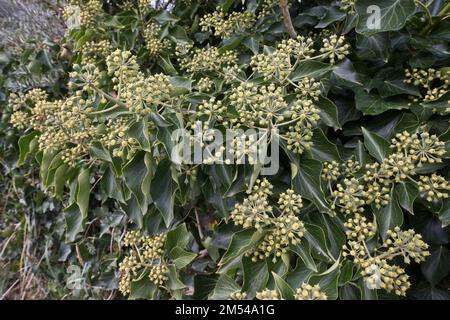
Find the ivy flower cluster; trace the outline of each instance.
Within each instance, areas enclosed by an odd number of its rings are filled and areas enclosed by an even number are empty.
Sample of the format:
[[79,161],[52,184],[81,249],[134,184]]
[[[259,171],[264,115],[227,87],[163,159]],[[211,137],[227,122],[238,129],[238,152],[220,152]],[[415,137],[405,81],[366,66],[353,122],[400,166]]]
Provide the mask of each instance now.
[[[300,243],[305,231],[304,224],[298,217],[300,210],[303,206],[301,196],[289,189],[285,192],[281,194],[278,200],[278,207],[275,211],[273,206],[269,204],[269,198],[272,194],[272,185],[265,179],[257,179],[252,189],[248,193],[248,197],[241,203],[236,204],[234,209],[231,213],[230,217],[236,225],[240,225],[244,228],[256,228],[258,231],[266,233],[261,242],[255,247],[246,252],[247,256],[251,257],[254,262],[268,258],[272,255],[274,263],[282,254],[287,253],[289,246],[294,246]],[[274,213],[278,210],[278,214]]]
[[[237,86],[233,87],[229,96],[229,103],[238,112],[238,117],[230,119],[234,127],[261,128],[267,131],[267,135],[278,134],[280,138],[287,142],[287,149],[299,154],[311,148],[312,144],[313,130],[317,125],[320,118],[320,111],[314,104],[320,92],[318,89],[319,83],[310,78],[304,78],[299,86],[297,93],[297,99],[289,105],[284,98],[284,87],[273,84],[266,86],[259,86],[251,82],[242,82]],[[305,91],[306,83],[308,83],[307,87],[313,90]]]
[[332,34],[322,38],[322,44],[319,48],[315,48],[315,41],[310,37],[299,36],[295,39],[282,40],[271,53],[265,53],[254,55],[251,60],[250,64],[254,72],[261,74],[265,80],[277,80],[281,82],[286,81],[294,69],[303,61],[316,60],[327,60],[332,64],[344,59],[350,52],[350,46],[346,41],[344,36],[340,36]]
[[347,244],[343,246],[343,257],[352,257],[353,261],[356,265],[360,266],[362,275],[366,284],[369,289],[383,289],[389,292],[393,292],[397,295],[404,296],[410,285],[408,280],[408,276],[403,268],[393,264],[393,260],[397,257],[402,257],[405,264],[410,264],[412,260],[417,263],[422,263],[429,254],[428,249],[428,245],[421,239],[421,235],[417,234],[412,230],[403,231],[398,227],[387,231],[387,238],[382,245],[368,246],[369,239],[375,238],[376,234],[375,226],[372,222],[368,222],[367,218],[359,214],[355,214],[352,218],[349,218],[345,224],[347,240]]
[[419,193],[426,201],[431,202],[436,202],[440,199],[449,199],[450,185],[448,180],[443,177],[433,173],[431,176],[419,176],[418,187]]
[[26,127],[30,127],[41,133],[38,138],[38,146],[39,150],[56,152],[62,150],[61,159],[70,166],[75,166],[77,160],[84,157],[88,152],[90,142],[95,134],[96,129],[91,119],[88,118],[84,111],[89,110],[91,104],[93,103],[90,97],[85,97],[81,91],[78,91],[72,96],[65,101],[60,100],[54,101],[46,101],[47,96],[40,90],[33,90],[21,97],[12,95],[10,99],[10,103],[15,111],[11,118],[11,124],[18,129],[23,129]]
[[92,64],[94,65],[99,62],[104,61],[109,54],[113,51],[113,47],[109,40],[101,40],[99,41],[89,41],[85,43],[81,46],[76,51],[81,53],[83,64],[87,65],[88,64]]
[[[61,159],[70,166],[74,167],[81,161],[92,161],[88,156],[94,142],[99,141],[105,146],[112,149],[113,157],[125,157],[129,160],[133,155],[138,145],[136,140],[128,135],[130,120],[148,115],[151,111],[158,112],[158,108],[164,107],[170,98],[173,88],[168,77],[162,74],[157,74],[146,76],[140,71],[135,57],[128,51],[115,50],[106,57],[107,71],[114,85],[115,97],[101,89],[100,83],[104,73],[99,67],[91,64],[79,65],[74,65],[74,71],[70,73],[71,80],[68,84],[72,94],[65,100],[48,101],[45,92],[41,90],[33,90],[23,95],[11,95],[9,102],[14,112],[11,118],[11,124],[16,128],[22,130],[29,127],[40,133],[38,137],[38,148],[43,151],[60,152]],[[98,123],[96,116],[105,111],[93,109],[100,106],[107,107],[110,103],[112,106],[103,110],[109,111],[122,107],[128,110],[129,114],[119,118],[105,119],[103,123]]]
[[256,21],[256,17],[254,13],[249,11],[239,12],[233,12],[230,14],[225,13],[224,11],[219,8],[214,12],[206,15],[201,18],[199,24],[203,32],[213,32],[214,36],[219,36],[225,38],[230,36],[241,31],[252,28]]
[[[322,292],[319,284],[311,285],[307,283],[302,283],[299,288],[295,289],[294,300],[328,300],[326,293]],[[284,300],[284,298],[279,294],[277,290],[263,289],[265,290],[260,291],[256,293],[256,299],[261,300]]]
[[247,298],[247,294],[244,292],[233,292],[230,296],[230,300],[246,300]]
[[355,4],[356,6],[356,0],[339,0],[339,9],[345,11],[347,14],[352,15],[356,13]]
[[[449,77],[450,71],[441,71],[433,68],[425,69],[412,68],[414,69],[405,69],[405,75],[406,79],[404,81],[405,83],[413,85],[420,88],[422,95],[422,101],[426,103],[438,100],[442,97],[448,92],[450,81]],[[414,97],[412,101],[418,102],[420,98]]]
[[63,16],[67,20],[74,18],[80,21],[80,27],[93,28],[96,26],[98,17],[103,11],[102,6],[104,1],[98,0],[69,0],[64,8]]
[[252,57],[250,65],[254,71],[259,73],[264,76],[265,80],[277,79],[283,81],[288,77],[300,61],[313,59],[313,55],[316,50],[314,48],[314,43],[313,39],[308,37],[299,36],[295,39],[284,40],[278,44],[275,50],[269,54],[264,53],[255,55]]
[[189,50],[189,47],[183,46],[177,46],[180,66],[189,73],[195,74],[196,73],[219,72],[226,68],[235,66],[237,61],[237,53],[231,50],[228,50],[221,53],[217,47],[202,48],[202,49],[197,48],[193,50]]
[[148,51],[150,56],[156,56],[162,51],[170,46],[170,42],[166,39],[161,39],[161,27],[157,23],[151,22],[146,25],[146,26],[143,32],[143,36],[145,41],[145,46]]
[[166,239],[166,234],[159,234],[152,236],[147,236],[143,235],[138,231],[130,231],[125,234],[124,241],[124,246],[129,248],[128,254],[119,265],[119,270],[121,275],[119,283],[119,290],[122,294],[126,295],[130,293],[131,286],[132,282],[138,279],[143,274],[147,274],[151,282],[160,287],[164,287],[166,282],[168,279],[168,270],[167,263],[164,258],[164,246]]
[[157,74],[146,76],[141,72],[135,56],[128,51],[122,51],[118,49],[108,56],[106,62],[108,69],[108,74],[112,76],[112,81],[117,94],[117,100],[124,99],[123,104],[133,113],[144,116],[162,106],[170,99],[173,88],[169,78],[163,74]]
[[[441,163],[446,152],[444,142],[440,141],[438,137],[427,132],[421,130],[411,133],[406,131],[397,134],[392,140],[390,148],[393,152],[380,163],[376,162],[366,165],[363,171],[359,163],[350,159],[344,165],[340,165],[336,162],[325,162],[321,176],[328,184],[331,194],[333,209],[338,209],[345,214],[364,212],[366,205],[373,204],[378,208],[387,205],[391,199],[390,195],[396,183],[405,182],[411,182],[416,185],[421,196],[430,202],[437,202],[441,199],[448,199],[449,185],[444,177],[434,174],[430,177],[421,175],[415,181],[418,169],[428,164]],[[342,178],[345,174],[346,178]]]
[[295,299],[298,300],[328,300],[328,298],[326,294],[320,291],[320,284],[312,285],[306,283],[302,283],[301,287],[296,289]]

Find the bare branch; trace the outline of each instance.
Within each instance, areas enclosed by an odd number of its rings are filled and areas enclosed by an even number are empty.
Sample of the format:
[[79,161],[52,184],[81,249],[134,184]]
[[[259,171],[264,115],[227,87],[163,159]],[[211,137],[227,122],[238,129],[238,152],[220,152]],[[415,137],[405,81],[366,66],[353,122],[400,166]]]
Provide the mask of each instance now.
[[288,0],[280,0],[280,7],[283,17],[283,19],[284,25],[291,38],[295,38],[297,37],[297,33],[294,28],[290,15],[288,8]]

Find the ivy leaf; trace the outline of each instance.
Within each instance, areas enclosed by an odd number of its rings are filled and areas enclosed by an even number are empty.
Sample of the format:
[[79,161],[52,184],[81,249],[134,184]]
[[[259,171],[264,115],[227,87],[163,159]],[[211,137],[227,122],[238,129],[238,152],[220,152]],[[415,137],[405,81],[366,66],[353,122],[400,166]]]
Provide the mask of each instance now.
[[384,99],[379,96],[375,94],[366,93],[364,90],[357,90],[355,96],[356,108],[362,112],[367,115],[377,115],[389,110],[398,110],[410,108],[408,107],[409,102],[402,99]]
[[431,249],[431,254],[421,266],[422,272],[427,280],[433,286],[437,285],[440,281],[450,273],[450,251],[443,246],[438,246],[438,247]]
[[195,253],[186,251],[180,247],[177,246],[172,249],[168,255],[172,260],[177,269],[181,269],[188,265],[197,256]]
[[91,146],[89,151],[92,158],[105,161],[108,162],[112,162],[112,159],[110,153],[104,147],[100,142],[93,142]]
[[32,143],[36,136],[37,136],[37,132],[34,131],[26,135],[20,137],[18,141],[19,151],[19,159],[17,165],[20,166],[23,164],[26,158],[31,151]]
[[83,226],[83,217],[79,208],[77,204],[75,202],[64,210],[64,215],[66,227],[65,237],[67,242],[71,242],[75,241],[76,235],[82,231],[84,227]]
[[190,240],[190,234],[187,229],[185,224],[183,223],[167,233],[167,238],[166,240],[164,249],[167,254],[171,254],[170,253],[174,248],[178,247],[184,249],[188,244]]
[[174,95],[178,95],[185,94],[191,92],[193,80],[183,77],[177,76],[173,76],[169,78],[169,79],[174,88]]
[[312,159],[301,158],[298,165],[290,164],[297,167],[292,172],[297,171],[296,175],[293,174],[293,185],[295,190],[300,194],[307,199],[311,201],[316,205],[320,212],[326,213],[330,215],[334,215],[325,199],[325,196],[321,187],[320,179],[320,175],[322,170],[322,162]]
[[140,299],[152,299],[155,294],[157,290],[157,286],[152,282],[150,280],[148,276],[148,272],[143,272],[141,276],[136,280],[131,282],[130,287],[130,293],[128,298],[131,300]]
[[123,209],[126,213],[129,218],[140,228],[142,228],[143,224],[143,215],[140,207],[138,201],[134,195],[132,195],[130,199],[124,204],[122,206]]
[[198,300],[206,300],[211,292],[213,291],[216,286],[219,276],[218,274],[196,274],[194,278],[194,292],[193,299]]
[[368,151],[370,155],[371,155],[380,162],[381,162],[387,157],[390,152],[390,146],[389,142],[382,137],[377,134],[366,129],[362,126],[362,130],[364,138],[364,144]]
[[325,161],[333,161],[342,162],[338,151],[336,145],[330,142],[325,135],[322,130],[323,129],[318,128],[313,131],[313,135],[312,140],[313,144],[309,152],[312,158],[316,160]]
[[269,273],[267,263],[265,260],[254,262],[249,258],[244,258],[242,263],[243,267],[243,276],[244,280],[242,290],[247,293],[247,298],[254,298],[256,292],[260,291],[266,288],[267,283],[269,278]]
[[152,17],[155,20],[159,23],[161,24],[170,23],[174,23],[180,20],[179,19],[179,18],[169,12],[165,10],[162,10],[157,14]]
[[60,198],[62,197],[64,189],[65,184],[69,177],[68,173],[69,171],[69,167],[65,164],[63,164],[56,169],[53,182],[54,190],[55,195]]
[[332,70],[332,67],[328,64],[322,62],[314,61],[306,61],[299,64],[291,74],[290,77],[292,81],[298,81],[306,77],[317,79],[319,79],[327,73]]
[[149,153],[145,152],[138,152],[134,157],[123,169],[123,174],[125,181],[126,185],[136,198],[140,207],[143,216],[147,212],[150,199],[149,200],[150,183],[151,185],[152,168],[151,157]]
[[151,183],[152,187],[150,193],[155,205],[158,209],[162,215],[166,226],[170,225],[174,218],[174,196],[175,188],[174,183],[172,178],[171,167],[171,163],[169,159],[165,159],[159,163],[154,177]]
[[[389,31],[395,31],[403,28],[410,17],[414,14],[416,7],[414,0],[358,0],[356,3],[356,11],[358,15],[358,23],[356,27],[356,32],[368,35]],[[371,28],[371,22],[377,18],[376,11],[379,8],[379,17],[380,19],[378,25],[373,25]],[[374,11],[369,9],[374,8]]]
[[399,205],[396,193],[392,189],[390,195],[391,198],[388,204],[378,209],[373,206],[373,211],[375,215],[379,233],[382,237],[383,241],[387,239],[387,231],[393,229],[398,226],[402,226],[403,222],[403,213]]
[[367,163],[368,165],[369,160],[369,156],[367,153],[365,147],[364,149],[364,144],[360,141],[358,141],[358,143],[355,149],[355,157],[356,159],[360,164],[363,169]]
[[450,199],[446,199],[439,213],[439,218],[442,223],[442,228],[444,228],[450,225]]
[[277,274],[275,272],[271,272],[274,279],[277,290],[283,299],[288,300],[293,300],[294,298],[294,290],[290,287],[288,283]]
[[214,300],[228,300],[231,294],[235,292],[239,292],[242,290],[241,289],[232,278],[225,274],[221,274],[212,293],[210,294],[209,299]]
[[175,265],[170,265],[169,267],[168,265],[169,272],[168,276],[167,287],[171,290],[175,291],[176,290],[180,290],[186,287],[186,285],[180,280],[179,275],[179,271],[178,273]]
[[150,141],[149,137],[148,132],[149,131],[147,121],[143,119],[140,119],[142,120],[136,122],[131,125],[128,131],[128,134],[130,138],[134,138],[138,143],[139,144],[141,149],[148,152],[151,152]]
[[90,169],[82,169],[78,176],[77,181],[77,185],[76,202],[80,210],[83,220],[87,217],[88,213],[89,206],[90,188],[91,188],[90,183]]
[[346,58],[337,64],[333,66],[333,74],[337,79],[342,81],[352,86],[357,85],[357,86],[361,86],[363,85],[360,79],[359,75],[356,71],[352,63],[349,59]]
[[307,241],[301,241],[299,245],[298,243],[297,245],[292,247],[291,250],[299,256],[307,268],[315,272],[317,272],[318,271],[317,266],[312,256],[311,255],[311,248]]
[[412,214],[414,214],[413,206],[414,202],[417,197],[419,193],[418,192],[417,186],[412,183],[408,182],[403,182],[398,184],[397,184],[395,188],[395,191],[399,200],[399,204],[400,204],[402,208],[406,210]]
[[305,234],[305,238],[308,242],[311,247],[314,251],[313,252],[314,256],[327,262],[332,262],[333,258],[330,252],[326,238],[324,232],[322,228],[316,225],[308,223],[305,223],[306,232]]
[[323,275],[317,275],[312,276],[310,280],[311,284],[316,285],[314,284],[319,284],[322,292],[324,292],[329,300],[336,300],[338,297],[338,289],[340,273],[340,268],[334,268],[331,272],[327,272]]
[[317,105],[320,110],[320,117],[323,122],[328,126],[332,127],[335,129],[341,129],[341,124],[339,123],[338,116],[338,111],[336,106],[332,101],[325,97],[321,95],[318,102],[316,102]]
[[260,231],[256,231],[253,229],[246,229],[241,231],[240,231],[233,234],[232,238],[227,250],[222,257],[218,264],[220,268],[219,272],[224,272],[226,265],[236,260],[240,260],[245,252],[256,244],[261,240],[265,233]]

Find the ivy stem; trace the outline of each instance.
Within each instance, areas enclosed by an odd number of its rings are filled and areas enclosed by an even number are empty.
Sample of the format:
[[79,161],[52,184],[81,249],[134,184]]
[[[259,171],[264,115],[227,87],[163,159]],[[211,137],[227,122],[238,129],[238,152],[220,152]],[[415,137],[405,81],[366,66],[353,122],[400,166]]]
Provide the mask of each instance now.
[[115,105],[109,108],[97,111],[91,112],[90,115],[97,115],[109,112],[114,110],[118,108],[118,107],[122,107],[127,108],[126,104],[121,101],[116,99],[102,90],[94,87],[93,89],[98,93],[104,97],[111,102],[113,102]]
[[[446,13],[450,10],[450,2],[443,7],[437,15],[438,18],[442,18],[444,17]],[[431,23],[424,28],[420,34],[420,35],[424,35],[428,33],[436,24],[437,23]],[[440,22],[441,19],[439,19]]]

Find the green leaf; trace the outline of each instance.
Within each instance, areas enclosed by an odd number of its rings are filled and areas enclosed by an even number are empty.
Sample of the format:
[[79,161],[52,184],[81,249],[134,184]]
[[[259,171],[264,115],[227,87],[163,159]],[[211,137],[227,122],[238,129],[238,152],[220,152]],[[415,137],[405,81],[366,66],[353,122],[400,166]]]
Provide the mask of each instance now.
[[416,185],[410,182],[402,182],[398,184],[397,184],[395,188],[395,191],[399,200],[399,203],[401,207],[409,212],[409,213],[414,214],[413,206],[414,202],[418,195],[418,190]]
[[246,37],[242,42],[243,45],[252,51],[253,54],[258,54],[260,45],[259,46],[260,40],[253,36],[254,37]]
[[179,95],[191,92],[193,80],[183,77],[177,76],[173,76],[169,78],[171,83],[173,85],[175,92],[172,94],[176,95]]
[[56,196],[58,197],[62,197],[64,189],[65,184],[68,178],[69,178],[68,174],[69,168],[66,164],[62,165],[56,169],[53,181],[54,191]]
[[169,23],[173,23],[179,21],[179,18],[172,14],[166,10],[163,10],[161,11],[152,18],[161,24]]
[[130,293],[128,298],[131,300],[140,299],[152,299],[154,296],[158,288],[157,287],[153,282],[151,282],[148,276],[148,272],[144,272],[137,280],[131,282],[130,289]]
[[216,286],[219,276],[218,274],[196,274],[194,278],[194,292],[193,299],[198,300],[206,300],[211,292]]
[[178,247],[184,249],[185,249],[188,244],[190,240],[191,235],[188,231],[185,224],[183,223],[167,233],[167,238],[166,240],[164,249],[167,254],[171,254],[170,253],[174,248]]
[[333,75],[339,80],[352,86],[353,87],[354,85],[361,86],[363,85],[359,75],[356,71],[352,63],[349,59],[345,59],[333,66]]
[[35,138],[37,136],[37,132],[34,131],[24,136],[21,136],[18,141],[19,151],[19,159],[17,165],[20,166],[23,164],[26,158],[31,151],[32,142]]
[[396,193],[392,190],[390,194],[391,198],[387,206],[383,206],[379,209],[374,207],[373,211],[375,215],[379,234],[380,234],[384,241],[387,237],[387,231],[392,230],[397,226],[402,226],[403,222],[403,214],[402,210],[399,205]]
[[408,104],[411,103],[407,100],[401,99],[382,99],[379,95],[366,93],[363,89],[356,91],[355,98],[356,108],[361,111],[366,115],[377,115],[389,110],[396,110],[405,109],[409,108]]
[[148,205],[150,201],[149,195],[152,173],[152,159],[149,153],[145,152],[138,152],[130,162],[126,164],[123,170],[123,174],[126,185],[136,198],[142,213],[144,216],[148,209]]
[[102,160],[108,162],[112,162],[112,159],[110,154],[100,142],[93,142],[90,148],[89,152],[92,158],[95,159]]
[[389,155],[390,151],[390,143],[382,137],[377,134],[366,129],[362,126],[362,130],[364,138],[364,144],[368,151],[370,155],[371,155],[380,162],[381,162]]
[[290,77],[292,81],[298,81],[306,77],[317,79],[319,79],[327,73],[332,70],[332,66],[328,64],[316,61],[306,61],[299,64],[291,74]]
[[325,97],[321,95],[316,103],[317,106],[320,110],[320,117],[323,122],[328,126],[332,127],[335,129],[341,129],[341,124],[339,123],[338,116],[338,111],[336,106],[332,101]]
[[179,275],[179,271],[178,273],[175,265],[170,265],[169,267],[168,265],[169,272],[168,276],[167,287],[171,290],[179,290],[184,288],[187,286],[180,280]]
[[264,235],[264,232],[256,231],[253,229],[247,229],[240,231],[233,234],[232,238],[227,250],[218,264],[222,270],[226,265],[234,260],[238,259],[240,260],[245,252],[256,245],[260,241]]
[[322,228],[314,224],[306,223],[305,226],[306,229],[305,238],[307,240],[313,251],[314,256],[320,259],[328,262],[332,262],[334,258],[332,256],[330,252],[324,231]]
[[[356,3],[356,11],[359,17],[357,26],[356,27],[356,32],[368,35],[382,32],[399,30],[404,27],[409,18],[414,14],[416,7],[414,0],[358,0]],[[378,25],[371,22],[375,16],[373,11],[369,10],[371,6],[377,6],[379,9],[379,16],[380,20]]]
[[139,144],[142,150],[149,152],[151,152],[150,140],[149,135],[149,130],[147,122],[147,120],[143,119],[140,120],[131,125],[128,131],[128,134],[130,138],[134,138]]
[[189,252],[177,246],[172,249],[168,255],[172,260],[177,269],[181,269],[188,265],[198,255],[192,252]]
[[318,270],[315,262],[312,256],[311,255],[311,248],[307,241],[301,241],[299,245],[298,243],[297,245],[290,248],[292,252],[296,253],[301,259],[307,268],[315,272],[319,271]]
[[355,157],[356,159],[360,164],[363,169],[367,163],[368,165],[369,160],[369,156],[366,151],[364,147],[364,144],[360,141],[358,141],[358,143],[355,149]]
[[221,274],[212,293],[210,294],[209,299],[214,300],[228,300],[231,294],[236,292],[240,292],[242,290],[241,289],[232,278],[225,274]]
[[254,262],[249,258],[244,258],[242,263],[243,267],[243,276],[244,280],[243,284],[242,291],[247,293],[247,298],[254,298],[256,292],[260,291],[266,288],[269,277],[269,273],[267,263],[265,260]]
[[450,251],[443,246],[438,246],[438,247],[431,249],[431,254],[421,266],[422,273],[428,281],[433,286],[437,285],[438,283],[450,273]]
[[171,163],[169,159],[166,159],[160,162],[156,170],[155,175],[151,183],[152,187],[150,193],[155,205],[162,215],[166,226],[169,226],[172,222],[174,218],[174,204],[175,200],[174,197],[175,189],[174,182],[172,178],[171,167]]
[[137,200],[135,196],[133,194],[130,199],[124,204],[122,206],[123,209],[132,222],[133,222],[140,228],[142,228],[143,224],[143,215],[141,209]]
[[336,268],[331,271],[323,275],[312,276],[310,280],[310,284],[314,285],[319,284],[321,291],[325,293],[329,300],[336,300],[338,297],[338,289],[340,273],[340,268]]
[[279,275],[272,271],[272,275],[274,279],[277,290],[283,299],[288,300],[293,300],[295,292],[294,291],[285,280],[280,277]]
[[336,145],[330,142],[320,128],[318,128],[313,131],[313,135],[312,140],[313,144],[310,150],[308,151],[313,159],[323,161],[330,161],[342,162],[338,151]]
[[442,228],[444,228],[450,225],[450,199],[446,199],[444,202],[442,207],[439,213],[439,218],[442,223]]
[[[294,189],[305,198],[313,202],[321,212],[333,215],[328,203],[326,202],[324,193],[321,187],[320,176],[322,169],[322,162],[312,159],[301,158],[299,162],[299,167],[292,170],[297,171],[297,175],[293,176],[293,181]],[[298,166],[295,164],[290,164],[293,165]]]
[[80,210],[83,219],[87,218],[89,207],[90,187],[91,189],[90,180],[90,169],[82,169],[79,174],[77,178],[77,185],[76,202]]
[[65,234],[66,242],[71,242],[75,241],[76,235],[82,231],[84,227],[83,226],[83,217],[79,208],[77,204],[73,203],[71,206],[67,207],[64,211],[64,215],[66,227],[66,232]]

